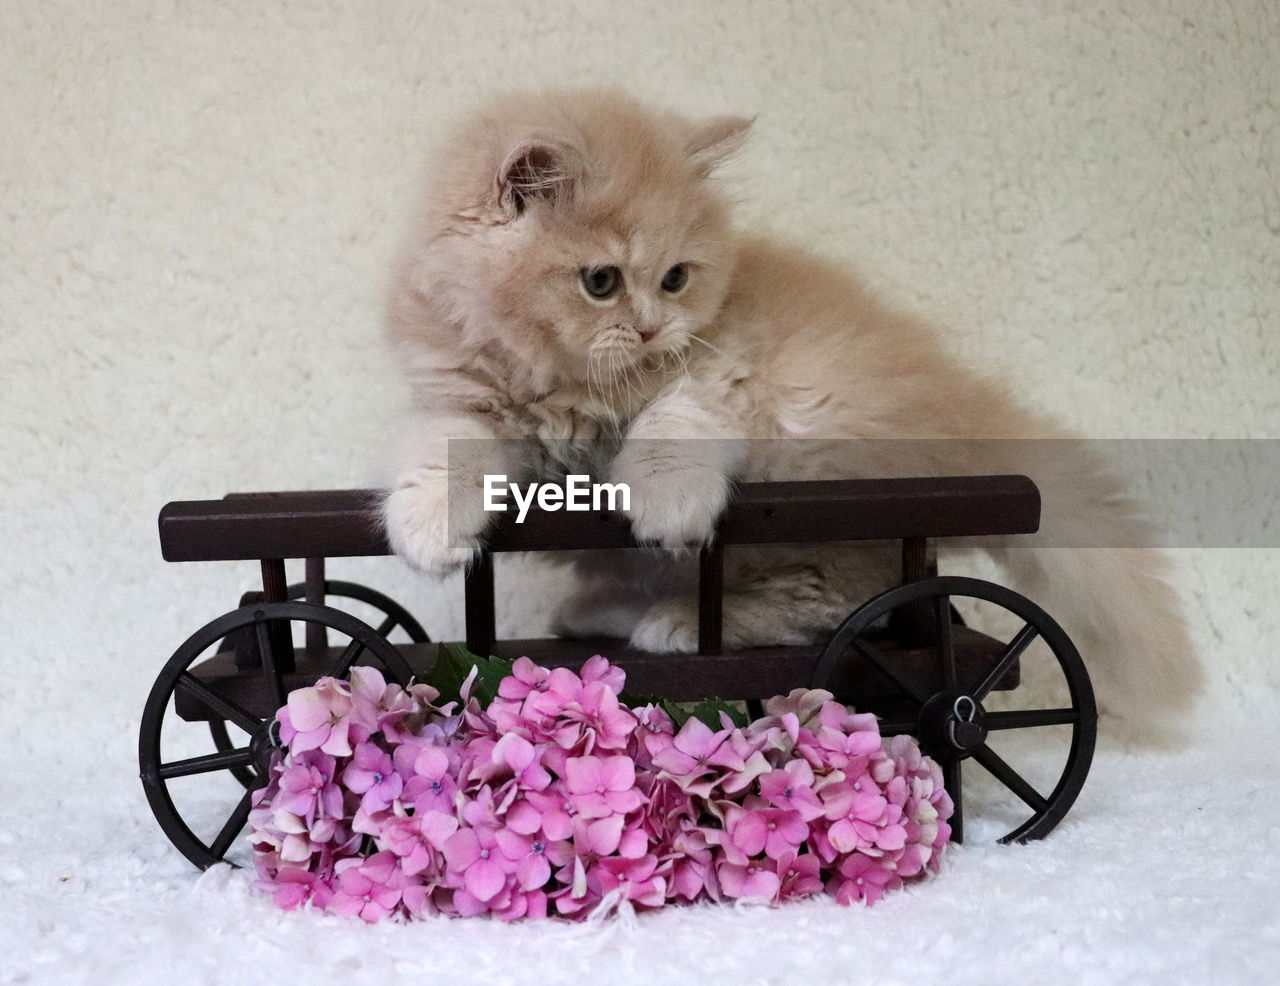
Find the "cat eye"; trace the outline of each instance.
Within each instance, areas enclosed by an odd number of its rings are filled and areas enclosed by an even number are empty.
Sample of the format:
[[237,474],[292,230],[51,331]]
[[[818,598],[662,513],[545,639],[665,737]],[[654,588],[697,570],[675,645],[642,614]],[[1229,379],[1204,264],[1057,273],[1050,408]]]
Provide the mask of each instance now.
[[588,297],[595,300],[605,300],[614,295],[622,287],[622,274],[618,267],[610,265],[592,268],[583,268],[580,272],[581,284]]
[[663,277],[661,284],[662,289],[669,293],[676,293],[683,289],[687,283],[689,274],[687,264],[681,263],[670,268]]

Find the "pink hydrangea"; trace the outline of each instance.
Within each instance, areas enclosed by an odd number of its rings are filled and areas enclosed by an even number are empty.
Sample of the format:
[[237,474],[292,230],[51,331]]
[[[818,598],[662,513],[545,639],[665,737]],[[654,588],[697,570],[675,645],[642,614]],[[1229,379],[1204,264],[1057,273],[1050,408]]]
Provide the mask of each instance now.
[[250,810],[250,833],[259,880],[282,909],[309,907],[373,921],[394,917],[487,914],[504,921],[556,915],[576,919],[613,908],[652,909],[669,903],[730,898],[778,903],[824,892],[843,904],[872,903],[904,882],[936,870],[950,835],[951,804],[938,767],[906,736],[882,741],[873,716],[851,712],[825,692],[800,689],[765,704],[768,715],[742,729],[721,713],[718,729],[693,716],[678,726],[661,706],[631,709],[620,700],[624,673],[599,656],[575,671],[518,660],[486,709],[464,690],[462,706],[436,707],[437,691],[421,683],[402,689],[371,668],[355,667],[349,683],[327,679],[293,693],[278,714],[284,744]]

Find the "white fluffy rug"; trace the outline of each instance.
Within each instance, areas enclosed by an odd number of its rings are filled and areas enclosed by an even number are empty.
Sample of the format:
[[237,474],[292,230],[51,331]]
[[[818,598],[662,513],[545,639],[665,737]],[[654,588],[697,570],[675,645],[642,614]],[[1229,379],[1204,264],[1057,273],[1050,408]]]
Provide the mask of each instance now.
[[22,720],[11,694],[2,718],[13,751],[0,768],[4,794],[0,814],[0,983],[466,983],[503,984],[813,983],[906,984],[1271,983],[1280,964],[1280,832],[1274,751],[1280,730],[1239,743],[1172,754],[1101,752],[1076,809],[1045,842],[1016,848],[972,842],[951,852],[941,874],[869,908],[844,909],[822,899],[777,909],[710,906],[619,917],[585,927],[548,923],[507,926],[481,919],[374,926],[325,915],[278,912],[243,871],[224,866],[201,875],[171,848],[151,818],[133,771],[131,723],[119,696],[103,696],[120,714],[102,717],[122,732],[68,729],[86,709],[75,695],[56,713]]

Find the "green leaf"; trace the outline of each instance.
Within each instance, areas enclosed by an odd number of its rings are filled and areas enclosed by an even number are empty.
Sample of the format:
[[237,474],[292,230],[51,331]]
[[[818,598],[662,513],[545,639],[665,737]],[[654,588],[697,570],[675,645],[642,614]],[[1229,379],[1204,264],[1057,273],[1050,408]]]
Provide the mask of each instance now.
[[692,714],[714,730],[718,730],[722,728],[720,713],[726,713],[733,724],[739,727],[745,727],[748,723],[746,714],[735,705],[720,699],[712,698],[699,703],[692,709]]
[[[470,693],[484,707],[497,698],[501,680],[512,673],[513,661],[501,658],[477,656],[460,643],[444,643],[439,646],[437,660],[423,680],[440,691],[439,704],[460,701],[461,689],[474,668],[477,674]],[[678,704],[668,699],[624,694],[620,699],[630,709],[654,703],[670,716],[677,731],[691,718],[696,717],[715,731],[721,729],[720,713],[725,712],[736,726],[744,727],[749,723],[746,713],[736,705],[717,698],[708,699],[695,704]]]
[[424,680],[440,692],[439,704],[461,700],[461,689],[474,668],[477,674],[470,693],[485,707],[498,696],[498,689],[502,679],[511,674],[513,661],[495,657],[481,657],[472,653],[461,644],[445,643],[439,646],[437,659]]
[[737,727],[745,727],[748,723],[748,718],[745,712],[733,704],[717,698],[711,698],[692,705],[680,705],[665,699],[658,701],[658,706],[671,717],[677,732],[691,718],[697,718],[710,728],[717,731],[722,728],[720,713],[725,712]]
[[683,725],[692,715],[692,710],[684,708],[668,699],[660,699],[657,704],[672,720],[677,733]]

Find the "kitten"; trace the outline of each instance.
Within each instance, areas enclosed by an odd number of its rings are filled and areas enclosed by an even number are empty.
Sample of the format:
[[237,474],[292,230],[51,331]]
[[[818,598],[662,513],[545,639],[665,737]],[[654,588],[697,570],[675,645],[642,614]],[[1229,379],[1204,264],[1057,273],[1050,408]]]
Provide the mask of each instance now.
[[[651,110],[618,93],[562,92],[504,98],[468,120],[445,144],[430,177],[426,210],[398,270],[389,330],[412,389],[416,417],[405,435],[383,516],[393,548],[414,568],[439,573],[462,566],[476,553],[489,520],[478,495],[483,475],[573,468],[573,457],[621,435],[628,439],[596,474],[631,485],[633,533],[675,552],[708,539],[736,481],[1025,472],[1042,487],[1047,544],[1141,544],[1149,534],[1117,484],[1083,446],[1067,442],[964,442],[951,439],[1066,438],[1064,430],[1016,402],[1004,387],[960,365],[931,328],[880,303],[851,274],[793,246],[736,230],[712,172],[745,141],[751,121],[730,117],[698,121]],[[1154,727],[1188,706],[1201,678],[1162,556],[1148,549],[1027,550],[1011,540],[983,545],[1005,566],[1015,587],[1054,612],[1089,658],[1102,702]],[[724,638],[727,647],[819,641],[865,598],[892,581],[896,556],[884,543],[735,549],[727,554]],[[696,608],[691,569],[661,552],[630,552],[624,569],[580,566],[580,587],[557,620],[565,631],[625,636],[647,651],[695,651]],[[534,439],[542,461],[531,461],[510,442],[477,443],[449,478],[450,439]],[[851,448],[848,439],[933,439],[928,442],[862,442]]]

